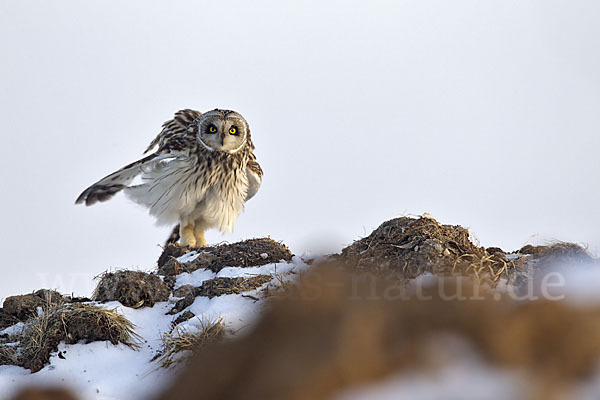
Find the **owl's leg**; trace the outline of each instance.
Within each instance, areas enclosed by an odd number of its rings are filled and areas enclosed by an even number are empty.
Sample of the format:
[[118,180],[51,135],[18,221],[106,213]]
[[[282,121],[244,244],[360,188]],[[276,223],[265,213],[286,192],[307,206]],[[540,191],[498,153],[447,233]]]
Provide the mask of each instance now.
[[180,240],[182,245],[192,247],[196,247],[196,243],[197,244],[193,225],[188,223],[183,223],[183,220],[180,225]]
[[194,233],[197,247],[205,247],[208,245],[207,244],[204,233],[207,228],[206,224],[203,220],[199,219],[195,221]]
[[207,243],[204,234],[204,230],[202,229],[198,229],[196,228],[194,232],[196,243],[197,247],[206,247],[207,245]]

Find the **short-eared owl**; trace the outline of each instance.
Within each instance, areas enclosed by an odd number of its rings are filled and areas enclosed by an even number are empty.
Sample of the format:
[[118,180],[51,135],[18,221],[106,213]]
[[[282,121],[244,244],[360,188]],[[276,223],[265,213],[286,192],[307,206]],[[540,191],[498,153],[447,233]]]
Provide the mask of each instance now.
[[[179,236],[183,245],[198,247],[206,246],[204,231],[215,226],[223,233],[232,231],[235,221],[244,208],[244,203],[255,195],[261,185],[262,171],[254,155],[249,126],[245,119],[238,112],[217,109],[204,113],[187,109],[176,112],[173,119],[164,123],[161,131],[150,144],[145,153],[158,146],[155,152],[107,176],[83,191],[75,202],[91,205],[99,201],[106,201],[122,189],[134,202],[149,207],[149,213],[157,218],[157,224],[177,224],[169,240],[174,241]],[[131,185],[137,175],[141,175],[141,184]]]

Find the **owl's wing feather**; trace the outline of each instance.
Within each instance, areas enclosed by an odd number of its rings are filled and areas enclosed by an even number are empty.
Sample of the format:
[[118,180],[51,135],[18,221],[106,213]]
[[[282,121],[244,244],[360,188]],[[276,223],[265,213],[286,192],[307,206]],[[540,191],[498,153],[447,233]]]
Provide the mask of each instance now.
[[144,166],[149,164],[167,160],[173,158],[173,154],[165,153],[161,154],[157,152],[132,163],[108,175],[86,189],[80,194],[75,203],[80,204],[85,202],[86,206],[90,206],[98,202],[103,202],[108,200],[120,191],[132,183],[135,177],[142,173]]
[[80,196],[76,199],[76,204],[84,203],[89,206],[99,202],[107,201],[120,191],[132,183],[133,179],[141,173],[146,165],[166,160],[175,157],[183,152],[193,151],[197,145],[195,137],[188,129],[191,123],[202,114],[197,111],[188,109],[184,109],[175,113],[174,118],[164,123],[161,131],[150,144],[145,153],[158,146],[158,151],[130,164],[103,178],[82,192]]
[[147,153],[158,145],[159,149],[164,147],[167,142],[174,138],[188,135],[189,133],[187,129],[193,121],[202,115],[202,113],[198,111],[189,109],[185,109],[176,112],[173,119],[167,121],[163,124],[161,132],[154,138],[144,153]]
[[247,201],[256,195],[261,185],[263,172],[260,166],[256,160],[253,154],[251,152],[251,157],[247,165],[246,172],[249,184],[247,193],[245,201]]

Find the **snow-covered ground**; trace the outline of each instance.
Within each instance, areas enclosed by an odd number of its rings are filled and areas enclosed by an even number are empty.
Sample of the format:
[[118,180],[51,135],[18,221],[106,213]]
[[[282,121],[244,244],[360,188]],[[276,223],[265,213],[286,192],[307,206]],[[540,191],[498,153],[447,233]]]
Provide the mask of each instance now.
[[[71,345],[59,344],[59,350],[65,358],[59,358],[58,352],[50,357],[50,364],[32,375],[28,370],[14,366],[0,366],[0,400],[9,399],[24,385],[52,385],[57,384],[69,386],[84,399],[121,399],[125,400],[146,399],[156,395],[174,375],[176,368],[166,369],[159,367],[157,362],[150,361],[161,347],[161,335],[170,331],[171,323],[178,315],[166,315],[178,298],[171,297],[167,302],[156,303],[153,307],[136,309],[126,307],[117,302],[103,303],[102,307],[115,308],[136,325],[136,332],[142,339],[140,350],[134,350],[122,344],[116,346],[108,342],[79,343]],[[238,293],[211,298],[197,297],[192,305],[185,309],[193,312],[197,316],[177,326],[188,331],[199,329],[202,319],[206,321],[222,320],[229,335],[241,335],[255,321],[265,304],[264,300],[257,301]],[[293,279],[292,270],[300,271],[308,267],[300,257],[294,257],[291,263],[275,263],[258,267],[242,268],[226,267],[218,273],[203,269],[181,274],[177,278],[175,288],[185,285],[200,286],[203,281],[217,277],[249,277],[257,274],[278,275],[280,279]],[[23,322],[0,332],[12,334],[23,328]],[[261,298],[260,292],[264,286],[242,294]],[[179,258],[181,262],[191,261],[194,257],[189,253]],[[268,285],[275,285],[279,280],[273,279]]]
[[[53,354],[48,365],[35,374],[17,366],[0,366],[0,400],[9,399],[21,386],[61,384],[70,387],[84,399],[148,399],[158,394],[173,377],[178,368],[164,369],[151,360],[161,347],[161,336],[171,330],[173,321],[178,315],[166,315],[178,298],[171,297],[169,301],[138,309],[126,307],[117,302],[103,303],[102,307],[115,308],[136,325],[136,332],[142,339],[140,350],[134,350],[122,344],[115,346],[107,342],[95,342],[87,344],[58,345],[63,357]],[[438,368],[427,371],[407,371],[367,385],[347,388],[335,396],[334,400],[377,399],[485,399],[521,398],[529,396],[527,376],[523,371],[504,369],[487,364],[470,346],[459,338],[441,336],[432,346],[431,352],[438,361]],[[266,303],[260,298],[263,287],[240,294],[223,295],[211,298],[199,296],[185,311],[192,311],[196,317],[179,324],[179,328],[192,331],[198,329],[203,321],[222,319],[228,335],[243,335],[260,314]],[[302,258],[295,256],[289,264],[284,262],[249,268],[225,267],[217,273],[204,269],[177,275],[175,289],[185,285],[200,286],[204,281],[218,277],[251,277],[259,274],[276,276],[280,279],[294,279],[292,272],[300,272],[309,268]],[[578,304],[598,304],[599,298],[597,289],[600,284],[600,273],[596,267],[565,268],[554,271],[563,277],[563,285],[553,288],[552,296],[565,295],[565,300]],[[579,398],[593,399],[599,391],[600,371],[597,376],[573,389]],[[411,285],[429,287],[439,279],[430,274],[425,274],[411,281]],[[25,325],[19,323],[0,332],[0,334],[15,334]],[[181,262],[192,261],[197,254],[189,253],[177,259]],[[265,285],[276,285],[279,279],[275,279]],[[499,292],[507,290],[500,286]]]

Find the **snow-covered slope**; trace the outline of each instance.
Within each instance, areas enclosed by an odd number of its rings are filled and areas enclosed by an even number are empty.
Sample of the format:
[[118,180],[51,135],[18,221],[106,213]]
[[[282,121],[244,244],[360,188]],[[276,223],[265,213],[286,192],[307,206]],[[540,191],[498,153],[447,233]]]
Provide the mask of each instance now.
[[[181,329],[191,331],[200,329],[201,321],[223,320],[227,335],[243,335],[256,319],[265,303],[260,291],[267,285],[277,285],[280,279],[292,279],[291,271],[300,271],[308,267],[300,257],[294,257],[290,263],[282,262],[247,268],[227,267],[216,273],[206,269],[199,269],[190,273],[183,273],[177,276],[175,289],[183,285],[200,286],[204,281],[218,277],[250,277],[259,274],[277,276],[277,278],[256,289],[240,294],[229,294],[211,298],[198,296],[191,306],[174,315],[166,315],[178,299],[171,296],[169,301],[157,303],[153,306],[136,309],[124,306],[117,301],[100,304],[107,308],[115,308],[136,325],[136,333],[142,337],[140,350],[135,350],[122,344],[116,346],[108,342],[81,343],[69,345],[61,343],[57,352],[51,356],[50,363],[37,373],[15,366],[0,365],[0,400],[9,399],[24,385],[52,385],[57,384],[69,386],[84,399],[146,399],[158,393],[176,372],[177,368],[162,369],[156,361],[151,361],[161,347],[161,336],[169,332],[175,319],[186,310],[192,312],[197,316],[178,325]],[[6,334],[18,332],[24,325],[20,323],[1,332]],[[181,263],[194,260],[194,254],[186,254],[178,258]]]

